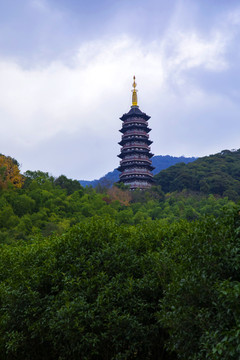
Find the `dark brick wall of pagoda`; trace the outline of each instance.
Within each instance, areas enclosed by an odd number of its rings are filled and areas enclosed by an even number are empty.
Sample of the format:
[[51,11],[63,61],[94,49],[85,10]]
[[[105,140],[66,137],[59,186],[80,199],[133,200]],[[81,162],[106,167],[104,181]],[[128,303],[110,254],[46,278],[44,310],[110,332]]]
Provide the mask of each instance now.
[[149,138],[149,133],[151,130],[148,126],[148,121],[150,117],[141,111],[138,106],[132,106],[129,112],[121,117],[122,122],[122,128],[120,131],[122,134],[122,138],[119,143],[121,146],[121,152],[118,156],[121,160],[118,169],[121,172],[120,177],[120,182],[122,182],[126,185],[129,185],[131,190],[138,189],[146,189],[152,186],[153,182],[153,177],[152,172],[153,168],[151,158],[153,155],[150,151],[150,146],[152,142]]

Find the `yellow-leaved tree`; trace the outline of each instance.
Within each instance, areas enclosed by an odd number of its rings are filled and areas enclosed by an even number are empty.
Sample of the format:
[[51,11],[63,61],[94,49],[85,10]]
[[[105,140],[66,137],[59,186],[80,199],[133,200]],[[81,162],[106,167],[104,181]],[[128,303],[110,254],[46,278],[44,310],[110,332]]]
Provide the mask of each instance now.
[[12,186],[16,188],[21,188],[24,182],[24,176],[20,174],[19,165],[17,161],[9,156],[7,156],[0,154],[0,189],[5,189]]

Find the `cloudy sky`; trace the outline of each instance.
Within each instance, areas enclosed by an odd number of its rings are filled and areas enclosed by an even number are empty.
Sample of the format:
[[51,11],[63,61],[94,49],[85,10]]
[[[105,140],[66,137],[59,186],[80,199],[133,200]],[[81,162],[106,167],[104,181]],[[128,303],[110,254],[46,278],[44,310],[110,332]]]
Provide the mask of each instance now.
[[153,142],[152,151],[155,155],[200,156],[216,153],[224,149],[240,149],[240,0],[44,0],[0,0],[0,118],[1,132],[0,153],[14,157],[20,162],[22,171],[37,170],[47,171],[56,177],[62,174],[75,179],[91,179],[98,178],[119,165],[119,147],[121,122],[118,118],[130,109],[132,76],[136,75],[140,109],[150,115],[151,138]]

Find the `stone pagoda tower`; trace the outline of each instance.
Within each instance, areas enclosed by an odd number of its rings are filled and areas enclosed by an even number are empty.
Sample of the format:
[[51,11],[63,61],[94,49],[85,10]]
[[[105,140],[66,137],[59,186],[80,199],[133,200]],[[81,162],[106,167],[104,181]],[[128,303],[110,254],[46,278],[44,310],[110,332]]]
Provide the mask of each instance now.
[[150,146],[152,142],[149,138],[148,134],[151,130],[148,126],[148,121],[150,117],[141,111],[138,106],[136,85],[134,76],[132,95],[132,105],[130,111],[119,118],[123,121],[122,128],[120,131],[123,135],[121,140],[118,144],[122,146],[120,155],[118,155],[121,159],[118,169],[121,173],[120,178],[120,182],[122,182],[126,185],[129,185],[131,190],[138,189],[144,190],[152,186],[153,182],[153,176],[151,172],[154,168],[150,159],[153,155],[150,151]]

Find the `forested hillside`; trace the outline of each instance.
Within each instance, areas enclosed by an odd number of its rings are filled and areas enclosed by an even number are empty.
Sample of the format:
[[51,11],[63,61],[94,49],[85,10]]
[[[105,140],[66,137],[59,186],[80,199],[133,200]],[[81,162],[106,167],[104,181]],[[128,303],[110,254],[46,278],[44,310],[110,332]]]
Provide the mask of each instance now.
[[[157,185],[146,191],[131,191],[120,185],[107,189],[102,186],[95,189],[89,187],[83,188],[77,180],[69,179],[63,175],[57,178],[40,171],[31,171],[21,174],[18,161],[0,154],[0,359],[7,360],[135,360],[238,360],[240,356],[239,317],[240,275],[240,228],[239,205],[226,195],[227,187],[222,194],[216,195],[183,186],[180,191],[168,192],[167,188]],[[201,165],[206,178],[215,172],[219,163],[221,171],[235,181],[239,152],[223,152],[204,160],[205,166]],[[198,159],[195,163],[175,166],[168,170],[171,176],[184,167],[195,166],[188,174],[198,174],[202,159]],[[161,173],[156,177],[160,183]],[[230,191],[233,182],[229,180]]]
[[225,150],[217,154],[200,158],[193,162],[188,164],[181,163],[171,167],[161,172],[155,176],[156,184],[160,185],[162,189],[165,193],[177,191],[181,191],[184,189],[200,192],[207,194],[217,194],[221,196],[226,196],[231,199],[235,200],[239,199],[240,193],[240,149],[232,151]]
[[[0,242],[11,242],[15,240],[28,240],[34,235],[40,235],[47,236],[55,232],[61,234],[72,226],[90,217],[105,218],[114,220],[119,224],[135,225],[144,220],[158,220],[162,219],[168,222],[181,219],[193,220],[208,214],[217,215],[222,206],[231,207],[233,203],[226,198],[217,198],[211,195],[201,195],[184,191],[179,193],[164,194],[160,187],[156,187],[144,192],[138,191],[132,192],[115,186],[110,189],[99,187],[98,192],[90,187],[83,188],[77,180],[68,179],[63,175],[57,178],[40,171],[28,171],[22,176],[19,170],[15,159],[7,171],[2,167],[2,176],[0,173]],[[7,181],[7,173],[13,173],[17,171],[18,181],[13,176],[11,181]],[[11,159],[3,157],[11,163]]]

